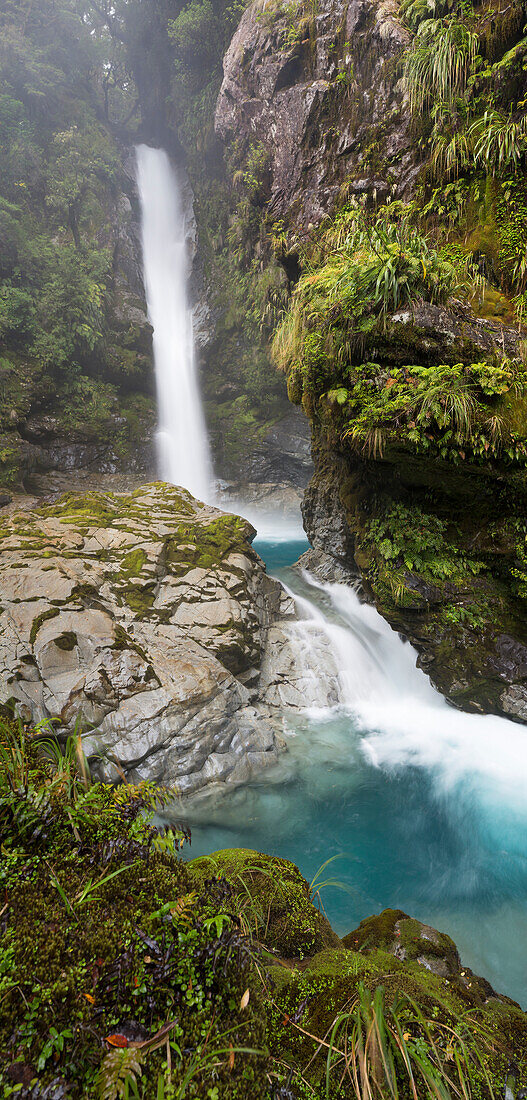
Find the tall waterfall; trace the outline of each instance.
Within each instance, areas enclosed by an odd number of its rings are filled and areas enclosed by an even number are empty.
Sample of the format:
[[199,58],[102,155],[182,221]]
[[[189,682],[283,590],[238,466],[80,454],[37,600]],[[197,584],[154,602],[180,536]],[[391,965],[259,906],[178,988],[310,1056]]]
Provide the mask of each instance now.
[[153,343],[158,409],[158,428],[156,436],[159,470],[163,479],[186,488],[196,497],[210,501],[212,494],[212,469],[207,435],[197,380],[192,315],[187,298],[188,267],[185,217],[178,183],[165,150],[140,145],[136,147],[137,165],[137,180],[142,212],[142,236],[144,279],[149,319],[153,327]]

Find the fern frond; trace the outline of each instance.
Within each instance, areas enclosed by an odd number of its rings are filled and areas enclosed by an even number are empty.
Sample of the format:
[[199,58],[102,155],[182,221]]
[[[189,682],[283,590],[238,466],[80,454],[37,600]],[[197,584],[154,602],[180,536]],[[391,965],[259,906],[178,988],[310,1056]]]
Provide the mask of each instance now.
[[97,1100],[124,1100],[130,1084],[130,1079],[135,1083],[142,1073],[142,1058],[137,1049],[131,1048],[111,1050],[103,1060],[96,1077],[95,1084]]

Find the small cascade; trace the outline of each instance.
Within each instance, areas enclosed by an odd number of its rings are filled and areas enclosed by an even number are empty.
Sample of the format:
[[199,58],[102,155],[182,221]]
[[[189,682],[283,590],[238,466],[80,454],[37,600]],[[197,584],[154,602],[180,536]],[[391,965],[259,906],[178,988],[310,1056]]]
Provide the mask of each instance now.
[[293,652],[307,679],[309,669],[320,696],[332,705],[327,688],[328,666],[320,657],[325,649],[337,670],[334,686],[334,705],[349,713],[355,727],[362,731],[362,751],[372,765],[385,768],[420,767],[432,773],[437,790],[444,792],[469,787],[482,808],[487,807],[489,828],[500,832],[510,811],[526,820],[524,792],[527,779],[527,740],[524,728],[500,716],[471,714],[451,708],[416,664],[416,651],[401,639],[371,606],[361,603],[354,589],[342,584],[322,584],[304,573],[304,584],[294,595],[300,620],[290,628]]
[[[452,935],[468,965],[521,1002],[527,1003],[524,945],[527,937],[527,741],[525,728],[498,716],[461,713],[447,704],[416,664],[417,653],[348,585],[319,583],[313,576],[279,564],[277,574],[296,603],[297,618],[286,621],[275,636],[272,661],[263,676],[270,706],[283,715],[286,750],[258,779],[234,789],[210,790],[201,798],[173,808],[174,821],[184,817],[193,827],[192,857],[224,848],[250,847],[292,859],[309,881],[328,858],[337,855],[336,876],[349,890],[326,890],[323,904],[338,933],[344,934],[370,913],[395,906]],[[272,567],[278,556],[276,546],[261,540],[257,548]]]
[[195,496],[210,502],[213,496],[212,469],[207,435],[197,380],[192,314],[187,297],[188,264],[185,219],[178,182],[165,150],[140,145],[136,147],[137,179],[142,215],[142,239],[145,288],[149,320],[152,325],[158,412],[158,429],[156,437],[159,471],[163,479],[187,489]]

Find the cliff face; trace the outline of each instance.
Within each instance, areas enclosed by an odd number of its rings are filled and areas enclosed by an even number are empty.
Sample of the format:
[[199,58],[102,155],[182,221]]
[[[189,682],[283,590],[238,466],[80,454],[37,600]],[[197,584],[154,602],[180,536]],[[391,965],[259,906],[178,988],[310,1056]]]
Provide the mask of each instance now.
[[224,60],[224,77],[217,103],[215,119],[216,132],[228,144],[236,143],[236,156],[246,156],[258,143],[265,152],[269,194],[267,218],[305,229],[333,210],[343,184],[347,196],[369,192],[407,194],[416,175],[416,148],[409,132],[409,115],[403,109],[396,68],[402,49],[408,44],[409,35],[396,17],[399,5],[393,0],[372,3],[368,0],[353,0],[349,5],[329,0],[315,9],[308,5],[262,4],[256,0],[245,11]]
[[[521,322],[525,288],[522,260],[527,211],[524,175],[523,5],[473,4],[366,3],[358,0],[347,5],[326,3],[316,10],[254,3],[246,10],[224,60],[224,77],[216,108],[216,131],[226,145],[235,183],[257,174],[261,254],[277,259],[288,275],[291,298],[275,339],[275,358],[287,375],[291,400],[301,405],[311,424],[315,473],[305,497],[304,516],[310,541],[362,580],[364,592],[394,626],[413,641],[432,680],[458,707],[502,712],[520,721],[527,720],[525,601],[525,466],[526,444],[524,347]],[[517,153],[500,153],[497,132],[518,138]]]

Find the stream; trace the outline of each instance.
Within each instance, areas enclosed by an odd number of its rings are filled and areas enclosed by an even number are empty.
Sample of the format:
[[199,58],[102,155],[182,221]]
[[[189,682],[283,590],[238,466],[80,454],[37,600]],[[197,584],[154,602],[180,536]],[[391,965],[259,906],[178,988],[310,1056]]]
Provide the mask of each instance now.
[[253,544],[274,574],[297,596],[299,613],[319,616],[338,657],[341,702],[333,707],[286,715],[287,750],[278,764],[249,785],[230,791],[218,801],[206,803],[192,817],[192,858],[224,847],[247,847],[288,858],[311,880],[328,857],[339,856],[321,876],[340,882],[321,891],[324,908],[336,931],[344,936],[363,918],[386,907],[399,908],[453,936],[465,964],[522,1004],[527,1005],[527,811],[524,795],[527,772],[527,740],[524,728],[499,717],[467,715],[450,708],[416,666],[416,652],[392,631],[372,607],[361,605],[354,591],[341,585],[321,585],[290,567],[308,545],[298,538],[273,540],[267,532]]
[[[416,667],[416,654],[349,586],[320,584],[291,566],[308,546],[298,526],[247,513],[260,533],[254,547],[295,598],[298,620],[289,627],[294,666],[299,675],[299,698],[313,701],[304,710],[282,707],[287,748],[276,765],[249,785],[211,794],[184,813],[194,832],[189,858],[225,847],[250,847],[293,860],[310,881],[327,859],[338,856],[321,876],[340,880],[322,891],[322,901],[335,930],[345,935],[364,918],[386,907],[399,908],[453,936],[465,964],[527,1007],[527,730],[500,717],[467,715],[451,708]],[[199,392],[191,310],[188,304],[188,228],[179,182],[164,150],[137,146],[137,179],[141,205],[145,288],[153,336],[158,408],[158,457],[161,476],[211,503],[215,498],[208,441]]]

